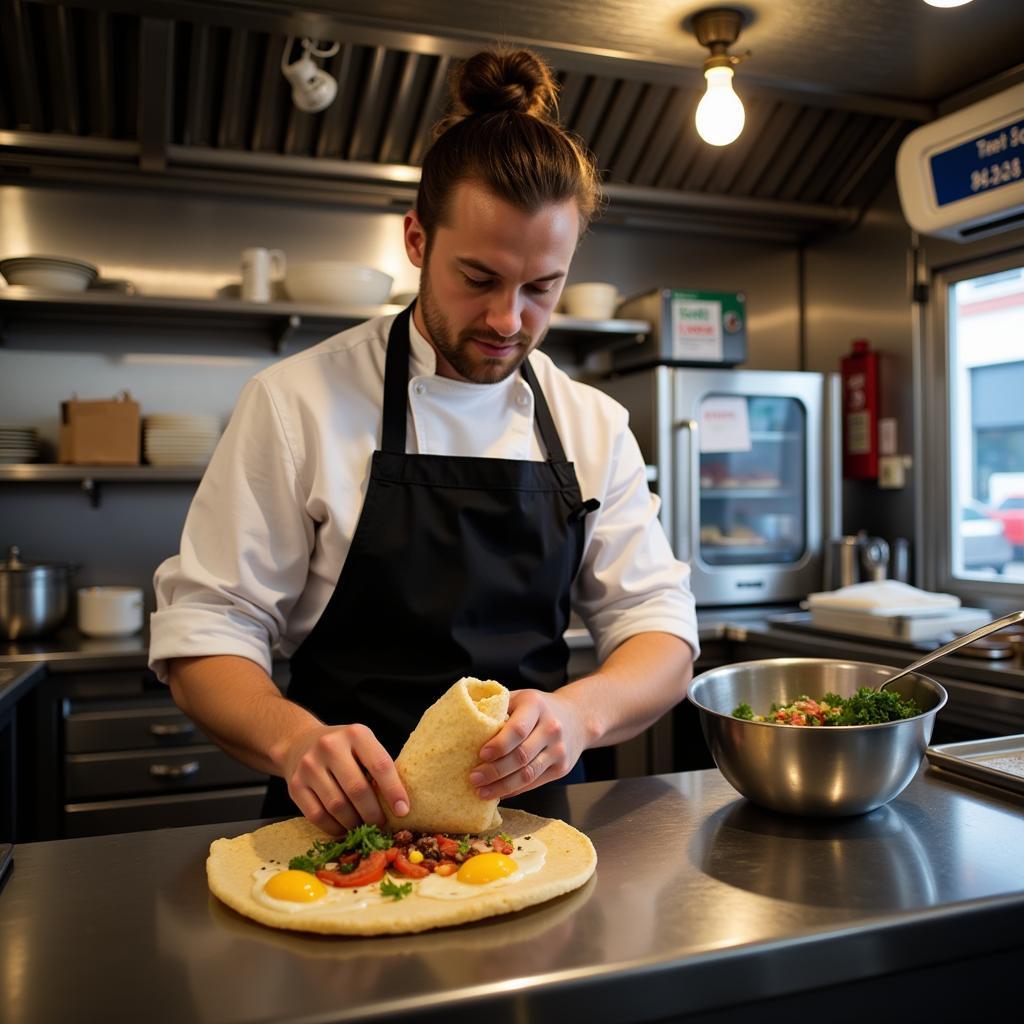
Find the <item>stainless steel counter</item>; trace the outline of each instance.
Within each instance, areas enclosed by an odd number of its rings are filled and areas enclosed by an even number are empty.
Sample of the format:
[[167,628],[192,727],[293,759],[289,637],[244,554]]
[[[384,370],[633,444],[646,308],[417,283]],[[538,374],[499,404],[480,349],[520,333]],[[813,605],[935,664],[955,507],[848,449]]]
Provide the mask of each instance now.
[[28,692],[33,688],[44,673],[44,665],[40,662],[20,665],[0,665],[0,716],[12,709],[17,702]]
[[[582,890],[517,915],[417,936],[356,939],[307,936],[266,929],[231,912],[207,893],[203,865],[210,840],[254,828],[252,822],[27,845],[16,849],[14,869],[0,895],[0,977],[4,994],[1,1015],[11,1024],[61,1020],[176,1022],[325,1021],[436,1019],[447,1021],[635,1021],[711,1013],[717,1008],[756,1008],[764,999],[812,1001],[816,992],[855,991],[889,977],[924,1018],[941,994],[941,978],[956,976],[956,962],[983,956],[971,977],[980,983],[1010,955],[1019,956],[1024,898],[1024,803],[1000,792],[959,786],[933,770],[924,770],[896,801],[863,818],[824,822],[783,817],[760,811],[740,798],[715,770],[593,784],[535,796],[531,809],[566,818],[590,835],[599,855],[597,874]],[[938,981],[922,982],[919,971],[939,963]]]

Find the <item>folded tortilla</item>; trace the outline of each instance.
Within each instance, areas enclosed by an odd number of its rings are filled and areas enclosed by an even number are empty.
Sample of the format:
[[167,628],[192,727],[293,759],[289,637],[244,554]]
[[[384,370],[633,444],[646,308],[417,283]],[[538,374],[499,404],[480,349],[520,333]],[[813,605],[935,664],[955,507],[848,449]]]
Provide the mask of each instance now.
[[501,818],[497,811],[498,799],[482,801],[469,781],[469,772],[480,762],[479,751],[502,727],[508,716],[509,691],[497,681],[463,677],[425,712],[396,759],[396,767],[409,796],[411,812],[403,818],[395,817],[385,805],[389,830],[408,829],[421,832],[478,833],[500,826]]

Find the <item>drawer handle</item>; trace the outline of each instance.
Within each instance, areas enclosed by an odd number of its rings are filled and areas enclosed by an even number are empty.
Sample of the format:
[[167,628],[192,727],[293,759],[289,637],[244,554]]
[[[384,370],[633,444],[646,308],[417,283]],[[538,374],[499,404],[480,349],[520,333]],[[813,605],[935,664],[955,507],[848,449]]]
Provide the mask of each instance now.
[[187,777],[196,774],[200,768],[200,763],[196,761],[191,761],[178,764],[157,763],[149,766],[149,772],[153,777],[172,779]]
[[175,723],[150,723],[149,730],[152,735],[160,737],[186,735],[194,733],[196,728],[194,723],[190,721],[184,721]]

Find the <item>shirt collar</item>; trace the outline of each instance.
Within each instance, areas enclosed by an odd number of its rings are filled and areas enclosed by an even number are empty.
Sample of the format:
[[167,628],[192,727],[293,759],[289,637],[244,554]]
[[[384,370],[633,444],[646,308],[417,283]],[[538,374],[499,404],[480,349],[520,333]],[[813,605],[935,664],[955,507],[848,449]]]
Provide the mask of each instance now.
[[410,367],[411,376],[434,376],[436,372],[436,352],[430,344],[419,331],[415,323],[414,316],[409,316],[409,329],[411,365]]
[[463,390],[469,392],[478,392],[482,389],[490,389],[499,390],[524,388],[530,390],[519,370],[497,384],[479,384],[437,376],[437,354],[433,347],[419,331],[413,316],[409,317],[410,355],[410,377],[432,377],[435,381],[452,390]]

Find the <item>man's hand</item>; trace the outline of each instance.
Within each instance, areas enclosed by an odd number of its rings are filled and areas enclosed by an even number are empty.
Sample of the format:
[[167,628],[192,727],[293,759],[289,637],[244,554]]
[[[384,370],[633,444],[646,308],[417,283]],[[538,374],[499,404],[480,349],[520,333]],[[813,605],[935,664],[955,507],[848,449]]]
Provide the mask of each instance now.
[[481,799],[507,798],[567,775],[586,747],[586,729],[575,703],[557,694],[530,689],[513,691],[510,696],[508,721],[480,751],[481,763],[470,772],[470,781]]
[[291,797],[306,818],[324,831],[334,835],[358,826],[362,821],[382,826],[386,821],[379,799],[385,800],[397,816],[408,814],[409,800],[392,759],[367,726],[357,724],[338,726],[320,726],[300,734],[285,755],[283,775]]

